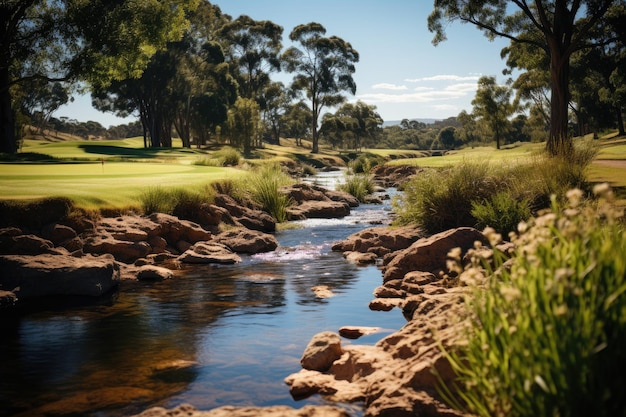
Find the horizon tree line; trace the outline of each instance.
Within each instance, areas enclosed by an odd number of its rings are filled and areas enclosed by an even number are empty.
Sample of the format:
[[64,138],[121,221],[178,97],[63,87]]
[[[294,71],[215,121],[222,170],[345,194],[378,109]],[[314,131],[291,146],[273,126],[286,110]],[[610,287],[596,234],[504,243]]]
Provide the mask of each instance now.
[[[37,118],[44,121],[76,91],[90,91],[95,108],[124,116],[138,114],[146,146],[171,146],[173,133],[181,139],[184,146],[202,146],[212,141],[227,141],[243,147],[246,153],[266,140],[279,144],[281,135],[311,140],[312,152],[318,152],[320,138],[333,146],[360,148],[388,143],[375,107],[359,103],[347,103],[346,95],[357,92],[353,76],[360,56],[350,43],[335,36],[326,36],[326,29],[316,21],[296,26],[288,36],[295,46],[282,50],[283,27],[269,21],[257,21],[244,14],[234,19],[206,0],[145,0],[143,6],[124,0],[118,2],[65,0],[8,0],[0,3],[0,44],[5,58],[0,65],[0,152],[15,153],[22,125]],[[512,42],[501,54],[507,58],[505,76],[517,71],[521,74],[505,86],[497,85],[495,79],[480,78],[472,114],[458,114],[465,142],[472,139],[471,123],[478,121],[499,146],[504,131],[521,131],[521,125],[532,121],[532,134],[547,132],[546,149],[554,155],[568,152],[574,127],[581,133],[613,126],[624,134],[623,111],[626,100],[625,39],[626,1],[501,1],[435,0],[427,24],[436,45],[445,40],[446,23],[458,21],[475,25],[489,38],[504,37]],[[453,146],[464,141],[447,131],[435,139],[440,146]],[[273,81],[271,76],[281,71],[294,75],[289,86]],[[236,127],[247,117],[254,117],[249,129]],[[93,16],[107,17],[105,25],[92,25]],[[401,127],[404,134],[412,130],[409,125]]]

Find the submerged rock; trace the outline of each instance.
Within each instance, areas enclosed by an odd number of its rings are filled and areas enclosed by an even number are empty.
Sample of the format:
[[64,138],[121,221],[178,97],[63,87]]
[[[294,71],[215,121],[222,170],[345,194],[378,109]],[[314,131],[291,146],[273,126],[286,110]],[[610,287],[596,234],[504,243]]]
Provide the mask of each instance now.
[[161,407],[156,407],[149,409],[133,417],[173,417],[177,416],[196,417],[349,417],[348,412],[340,408],[331,406],[305,406],[299,409],[296,409],[286,406],[254,407],[242,407],[224,406],[208,411],[201,411],[190,405],[186,404],[182,404],[175,408],[170,410],[165,409]]

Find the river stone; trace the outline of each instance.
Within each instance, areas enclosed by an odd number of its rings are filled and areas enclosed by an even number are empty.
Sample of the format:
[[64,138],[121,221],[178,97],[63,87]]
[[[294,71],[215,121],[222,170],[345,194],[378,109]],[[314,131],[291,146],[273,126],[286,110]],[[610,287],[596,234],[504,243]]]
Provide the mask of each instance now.
[[308,218],[339,218],[344,217],[350,214],[350,206],[344,202],[333,201],[329,200],[317,201],[310,200],[312,201],[305,201],[297,205],[291,206],[287,208],[287,215],[290,220],[300,220]]
[[429,237],[420,239],[404,250],[400,251],[389,261],[385,268],[383,281],[387,281],[393,279],[403,279],[404,275],[412,271],[422,271],[436,274],[447,269],[446,261],[450,250],[459,247],[463,253],[474,246],[476,241],[478,241],[485,245],[489,244],[488,239],[479,231],[470,227],[461,227],[436,234]]
[[203,264],[215,263],[220,264],[233,264],[241,261],[241,257],[224,245],[213,242],[198,242],[177,258],[177,260],[184,263]]
[[18,298],[24,298],[44,296],[73,295],[99,296],[111,290],[118,283],[120,275],[119,268],[112,257],[97,257],[87,256],[82,258],[60,255],[44,254],[40,255],[8,255],[0,256],[0,269],[2,273],[0,280],[0,289],[14,291]]
[[275,237],[269,234],[254,230],[242,229],[233,229],[219,234],[214,237],[213,241],[222,244],[226,246],[236,253],[242,253],[253,254],[273,251],[278,247],[278,243]]
[[341,340],[338,334],[328,331],[316,334],[308,344],[301,358],[301,364],[304,369],[313,370],[323,372],[331,368],[333,362],[342,356]]
[[137,273],[137,279],[140,281],[156,281],[170,279],[173,277],[173,272],[169,269],[152,265],[143,265]]

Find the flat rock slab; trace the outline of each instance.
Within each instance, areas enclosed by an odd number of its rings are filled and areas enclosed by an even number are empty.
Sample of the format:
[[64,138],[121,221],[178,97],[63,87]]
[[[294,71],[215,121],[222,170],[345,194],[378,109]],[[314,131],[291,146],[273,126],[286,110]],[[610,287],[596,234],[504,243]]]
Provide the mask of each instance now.
[[212,263],[223,264],[232,264],[241,262],[241,257],[224,245],[210,242],[198,242],[177,258],[181,263],[202,264],[208,264]]
[[62,255],[41,254],[43,255],[8,255],[0,256],[0,270],[2,274],[0,278],[0,289],[14,292],[18,298],[67,295],[94,296],[99,296],[111,290],[119,282],[120,274],[119,267],[111,256],[97,257],[88,256],[80,258]]

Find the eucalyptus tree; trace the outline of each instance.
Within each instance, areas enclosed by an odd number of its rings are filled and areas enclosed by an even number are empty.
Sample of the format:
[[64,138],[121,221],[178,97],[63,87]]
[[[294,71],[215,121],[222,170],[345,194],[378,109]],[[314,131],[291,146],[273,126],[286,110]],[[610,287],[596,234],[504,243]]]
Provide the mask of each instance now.
[[280,121],[281,131],[285,137],[294,138],[297,146],[303,146],[302,139],[310,135],[312,123],[312,113],[310,108],[302,101],[298,101],[298,102],[287,105],[283,116]]
[[231,65],[231,70],[240,85],[240,96],[253,99],[260,103],[260,97],[264,88],[271,82],[270,73],[280,71],[280,54],[282,47],[282,41],[283,27],[267,20],[257,21],[246,15],[242,15],[224,26],[221,31],[221,35],[227,43],[227,59]]
[[224,132],[230,139],[232,145],[242,148],[245,156],[249,158],[254,143],[261,132],[261,122],[260,109],[258,104],[255,100],[241,97],[239,97],[234,104],[228,111],[228,117]]
[[164,47],[170,41],[179,39],[188,25],[185,14],[196,6],[198,0],[145,0],[140,2],[129,0],[120,0],[113,2],[106,0],[1,0],[0,8],[0,152],[16,152],[16,138],[14,112],[17,106],[12,96],[14,89],[21,84],[33,80],[52,82],[83,82],[87,86],[108,84],[112,81],[140,76],[153,54]]
[[568,116],[570,69],[570,57],[577,51],[595,47],[615,40],[606,39],[599,43],[589,37],[590,31],[599,25],[611,6],[624,5],[624,0],[564,0],[542,1],[513,0],[509,1],[499,0],[486,1],[482,0],[435,0],[433,10],[428,18],[428,28],[434,35],[433,41],[435,45],[446,39],[445,23],[457,20],[477,26],[490,39],[503,37],[513,42],[525,43],[543,51],[549,60],[551,98],[550,103],[550,134],[546,146],[548,151],[554,155],[567,153],[571,147],[571,138],[568,134]]
[[355,65],[359,60],[359,54],[347,41],[335,36],[325,37],[326,30],[321,24],[313,22],[308,24],[298,25],[292,31],[289,37],[291,41],[300,45],[287,48],[282,57],[286,71],[295,74],[291,87],[296,94],[304,96],[309,100],[312,117],[311,123],[312,153],[319,153],[318,121],[323,109],[339,105],[347,100],[342,93],[346,91],[352,94],[356,93],[356,84],[352,76],[355,71]]
[[272,140],[274,144],[280,145],[281,121],[290,103],[290,98],[284,85],[282,82],[273,82],[266,87],[261,98],[264,117],[265,122],[271,132]]
[[121,80],[92,93],[96,107],[106,111],[112,111],[122,115],[138,112],[144,128],[144,140],[149,134],[151,147],[171,146],[172,127],[175,127],[185,147],[190,147],[192,134],[197,138],[199,144],[205,144],[213,128],[226,120],[228,107],[233,104],[236,98],[237,85],[230,73],[221,45],[215,39],[219,38],[218,32],[228,20],[217,7],[203,1],[195,13],[190,15],[191,25],[180,41],[168,43],[167,48],[154,55],[140,78]]
[[509,122],[508,117],[512,115],[515,108],[511,101],[512,90],[506,86],[501,86],[496,83],[495,77],[482,76],[478,82],[478,86],[475,97],[472,102],[473,108],[473,113],[483,120],[489,128],[494,136],[497,145],[497,149],[500,149],[501,141],[506,133]]
[[333,114],[327,113],[323,116],[320,130],[320,134],[323,139],[328,142],[334,147],[345,147],[350,146],[357,151],[363,146],[374,146],[382,137],[382,127],[383,121],[380,115],[376,111],[376,107],[371,105],[364,104],[361,100],[354,103],[345,103]]

